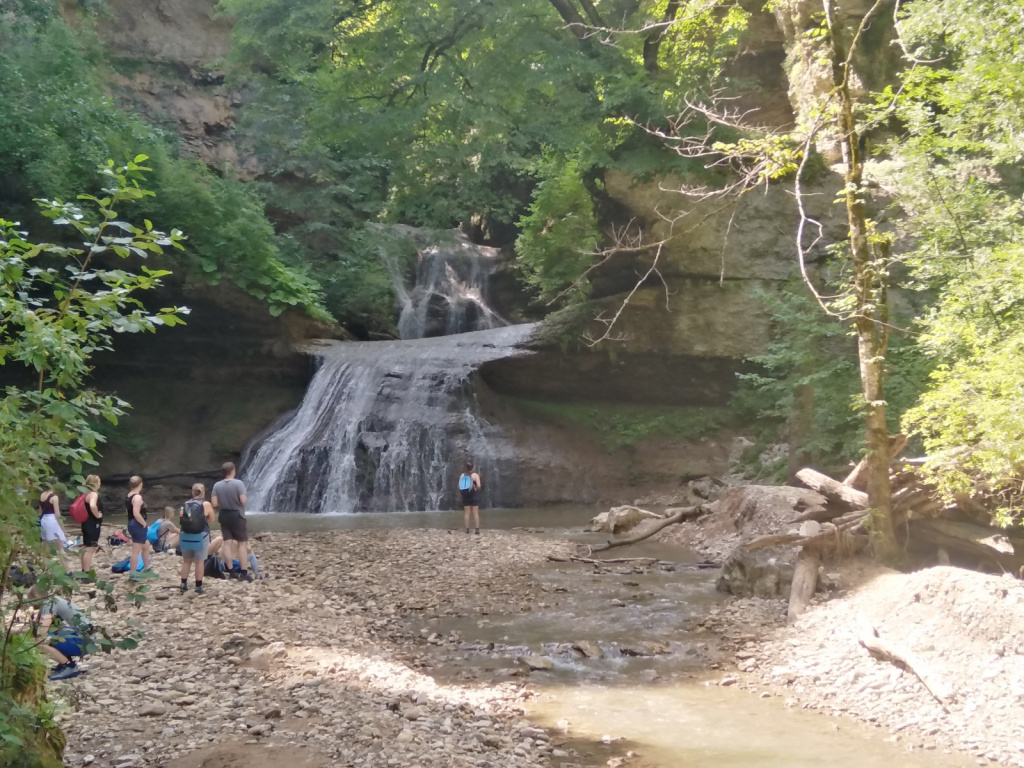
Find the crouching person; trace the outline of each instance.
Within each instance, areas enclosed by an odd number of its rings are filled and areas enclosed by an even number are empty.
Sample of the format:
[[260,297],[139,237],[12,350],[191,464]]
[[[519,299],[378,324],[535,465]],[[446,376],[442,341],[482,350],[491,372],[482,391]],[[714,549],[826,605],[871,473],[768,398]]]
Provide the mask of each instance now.
[[188,590],[188,578],[190,570],[194,568],[195,576],[195,590],[197,594],[204,594],[203,579],[208,547],[210,540],[210,525],[214,518],[214,509],[210,502],[204,500],[205,488],[203,484],[197,483],[192,486],[192,497],[181,508],[179,514],[180,531],[178,543],[183,559],[180,575],[181,581],[180,591],[184,595]]
[[49,676],[49,680],[60,680],[74,677],[81,673],[76,660],[82,658],[86,653],[87,639],[92,630],[92,625],[85,613],[70,601],[56,596],[43,597],[36,586],[32,586],[27,593],[30,600],[42,600],[34,624],[34,632],[37,636],[41,633],[45,636],[45,640],[39,647],[40,651],[55,661],[57,665]]

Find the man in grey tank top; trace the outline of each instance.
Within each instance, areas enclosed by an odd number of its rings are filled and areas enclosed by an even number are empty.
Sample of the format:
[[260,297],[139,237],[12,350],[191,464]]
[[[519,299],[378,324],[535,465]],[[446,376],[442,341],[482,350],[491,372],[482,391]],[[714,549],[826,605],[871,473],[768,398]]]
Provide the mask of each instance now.
[[236,478],[236,469],[233,463],[227,462],[222,465],[224,479],[215,483],[211,492],[211,504],[218,512],[218,518],[224,543],[224,557],[231,566],[229,577],[251,581],[244,564],[245,544],[248,539],[244,509],[247,502],[247,496],[244,484]]

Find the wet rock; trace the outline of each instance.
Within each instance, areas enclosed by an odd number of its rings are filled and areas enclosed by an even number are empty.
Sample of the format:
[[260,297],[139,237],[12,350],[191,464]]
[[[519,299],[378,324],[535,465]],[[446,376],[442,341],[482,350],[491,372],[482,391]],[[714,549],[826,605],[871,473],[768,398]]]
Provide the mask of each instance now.
[[655,641],[640,641],[638,642],[622,644],[619,647],[620,653],[625,656],[642,657],[666,654],[670,651],[667,644]]
[[554,662],[550,659],[546,657],[535,655],[522,657],[522,662],[532,671],[549,671],[554,669]]
[[726,560],[716,584],[717,590],[740,597],[774,598],[788,597],[792,582],[796,553],[793,548],[779,547],[747,552],[741,549],[735,550]]
[[592,659],[600,659],[604,656],[602,649],[595,643],[586,640],[576,642],[573,647],[587,658]]

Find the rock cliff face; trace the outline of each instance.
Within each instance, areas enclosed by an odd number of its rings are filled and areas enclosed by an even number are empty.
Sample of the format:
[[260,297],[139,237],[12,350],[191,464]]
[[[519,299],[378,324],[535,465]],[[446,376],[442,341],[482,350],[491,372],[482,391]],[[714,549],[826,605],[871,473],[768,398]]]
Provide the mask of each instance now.
[[[666,240],[659,262],[660,279],[652,279],[631,294],[640,264],[626,260],[597,276],[594,310],[563,323],[551,322],[532,356],[488,363],[481,371],[480,398],[489,416],[499,422],[517,443],[524,503],[593,502],[630,497],[629,487],[639,482],[670,489],[684,476],[725,471],[732,435],[701,441],[642,440],[628,455],[607,453],[596,438],[531,419],[507,403],[522,400],[685,406],[720,406],[726,404],[744,360],[765,350],[771,326],[758,292],[774,290],[796,272],[794,237],[797,213],[792,196],[779,186],[751,193],[732,206],[694,202],[677,192],[681,179],[641,181],[611,174],[605,181],[607,193],[644,230],[646,241]],[[225,284],[218,287],[176,286],[193,310],[188,326],[141,339],[119,340],[117,353],[101,363],[96,382],[135,403],[135,410],[106,453],[103,472],[151,474],[203,468],[237,456],[250,438],[300,401],[311,370],[299,348],[305,339],[336,333],[298,317],[275,320],[263,308]],[[99,26],[119,62],[111,87],[117,96],[152,121],[180,133],[186,150],[211,165],[251,179],[259,170],[231,144],[236,112],[244,95],[227,87],[217,64],[228,54],[231,22],[214,13],[215,0],[106,0],[112,16]],[[731,72],[756,84],[736,102],[764,125],[784,128],[805,117],[824,87],[825,75],[808,51],[807,38],[815,2],[784,0],[765,12],[762,0],[743,0],[753,19]],[[864,54],[855,60],[862,83],[873,88],[891,76],[895,59],[889,52],[891,7],[866,26]],[[825,225],[825,241],[841,238],[841,214],[830,205],[840,181],[824,173],[808,211]],[[864,0],[841,1],[843,22],[854,30],[871,4]],[[600,337],[624,303],[609,340],[592,348],[579,339]]]

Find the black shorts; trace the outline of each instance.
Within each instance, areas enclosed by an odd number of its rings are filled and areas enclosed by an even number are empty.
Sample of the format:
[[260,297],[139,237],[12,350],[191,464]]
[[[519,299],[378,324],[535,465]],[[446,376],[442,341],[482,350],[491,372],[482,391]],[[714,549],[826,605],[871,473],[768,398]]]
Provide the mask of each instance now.
[[145,525],[141,525],[132,517],[128,523],[127,528],[133,544],[145,544],[147,541],[147,528]]
[[83,543],[84,547],[90,548],[98,546],[101,533],[101,521],[91,516],[85,522],[81,524]]
[[471,506],[479,506],[479,490],[477,489],[461,490],[462,504],[464,507]]
[[218,517],[222,536],[225,541],[231,541],[246,542],[248,539],[246,521],[242,513],[236,510],[220,510]]

